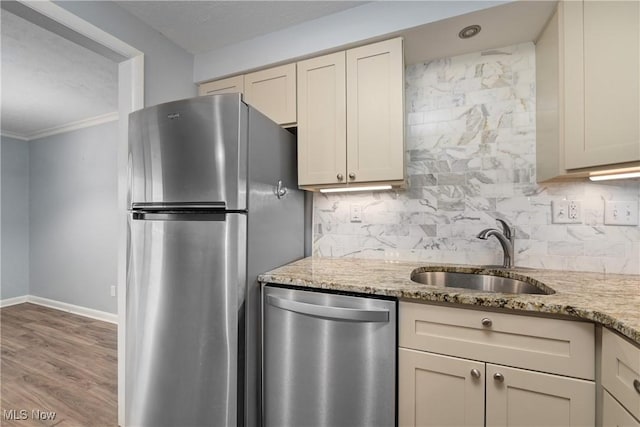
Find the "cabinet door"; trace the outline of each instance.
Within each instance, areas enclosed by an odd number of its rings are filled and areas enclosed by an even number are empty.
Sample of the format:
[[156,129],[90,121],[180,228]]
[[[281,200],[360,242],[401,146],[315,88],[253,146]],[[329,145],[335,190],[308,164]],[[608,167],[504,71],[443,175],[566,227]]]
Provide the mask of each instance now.
[[296,123],[296,64],[294,63],[250,73],[244,76],[244,83],[245,101],[254,107],[277,123],[283,125]]
[[564,52],[565,56],[565,167],[569,169],[636,161],[640,160],[640,1],[596,1],[574,2],[564,2],[565,22]]
[[398,38],[349,50],[346,54],[347,70],[347,169],[349,182],[404,180],[404,65],[402,39]]
[[593,426],[595,422],[595,386],[594,382],[489,364],[486,365],[486,394],[486,426],[556,426],[560,427],[587,426]]
[[338,184],[346,182],[346,91],[345,52],[340,52],[297,63],[298,76],[298,185]]
[[484,363],[400,348],[399,353],[399,411],[398,420],[400,426],[482,426],[484,422],[484,398],[485,368]]
[[623,407],[605,390],[603,393],[603,427],[640,427],[640,422],[637,420]]
[[199,87],[199,96],[207,95],[231,93],[244,93],[244,79],[242,75],[239,76],[237,76],[224,79],[201,84]]
[[610,330],[603,328],[602,341],[602,356],[601,361],[602,383],[603,387],[608,391],[637,418],[640,418],[640,349]]

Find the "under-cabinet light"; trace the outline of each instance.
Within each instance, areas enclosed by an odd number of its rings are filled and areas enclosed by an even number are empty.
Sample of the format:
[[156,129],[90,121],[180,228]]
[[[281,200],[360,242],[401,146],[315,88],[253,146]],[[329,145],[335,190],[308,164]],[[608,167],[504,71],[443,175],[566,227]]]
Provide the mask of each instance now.
[[382,185],[380,186],[367,186],[355,187],[333,188],[326,188],[320,189],[320,192],[325,193],[344,192],[367,191],[388,190],[393,187],[390,185]]
[[588,177],[592,181],[617,180],[618,179],[640,178],[640,172],[627,172],[625,173],[613,173],[598,175],[592,175]]

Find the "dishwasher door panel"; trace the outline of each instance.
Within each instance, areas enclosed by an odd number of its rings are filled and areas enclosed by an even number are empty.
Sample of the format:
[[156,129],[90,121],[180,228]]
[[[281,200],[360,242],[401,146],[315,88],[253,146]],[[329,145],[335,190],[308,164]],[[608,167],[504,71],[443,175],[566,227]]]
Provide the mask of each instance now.
[[266,286],[264,290],[263,311],[264,315],[263,394],[265,427],[290,427],[396,426],[396,301],[295,290]]

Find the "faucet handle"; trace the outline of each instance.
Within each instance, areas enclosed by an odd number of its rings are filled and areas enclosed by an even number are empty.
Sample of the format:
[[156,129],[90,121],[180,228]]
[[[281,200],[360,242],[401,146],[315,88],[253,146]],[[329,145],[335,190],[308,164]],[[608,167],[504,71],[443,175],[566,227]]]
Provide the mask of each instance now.
[[512,227],[505,221],[501,219],[496,218],[496,221],[500,223],[502,227],[504,236],[510,241],[513,242],[513,241],[515,237],[515,233]]

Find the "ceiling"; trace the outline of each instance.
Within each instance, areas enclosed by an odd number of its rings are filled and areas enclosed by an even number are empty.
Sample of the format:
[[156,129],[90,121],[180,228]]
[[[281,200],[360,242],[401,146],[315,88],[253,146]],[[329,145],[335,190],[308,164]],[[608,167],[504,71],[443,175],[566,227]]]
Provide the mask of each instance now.
[[[470,13],[439,21],[404,31],[400,34],[405,38],[405,61],[407,65],[445,57],[450,57],[483,50],[503,47],[529,41],[536,40],[555,9],[557,0],[535,0],[531,1],[521,0]],[[475,36],[469,39],[462,39],[457,36],[461,29],[474,24],[481,25],[481,31]]]
[[119,5],[173,41],[178,45],[193,54],[202,53],[246,40],[324,16],[367,3],[360,1],[116,1]]
[[1,126],[3,134],[24,139],[31,139],[59,127],[117,112],[117,64],[106,58],[2,9],[0,13],[1,27],[1,65],[2,73]]
[[[117,111],[117,63],[29,22],[3,9],[1,19],[2,55],[2,130],[4,134],[30,139],[57,127]],[[191,53],[197,54],[237,43],[367,3],[355,1],[157,1],[117,1],[119,5]],[[385,37],[400,35],[405,37],[405,56],[407,64],[505,46],[535,39],[552,13],[557,1],[531,1],[521,0],[409,29]],[[469,40],[462,40],[457,37],[459,29],[471,24],[479,24],[483,27],[479,35]]]

